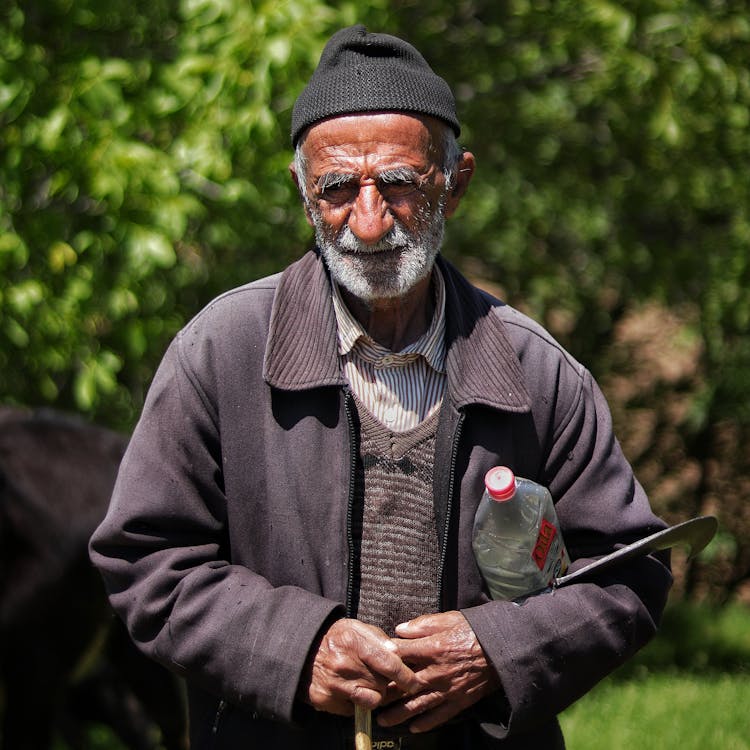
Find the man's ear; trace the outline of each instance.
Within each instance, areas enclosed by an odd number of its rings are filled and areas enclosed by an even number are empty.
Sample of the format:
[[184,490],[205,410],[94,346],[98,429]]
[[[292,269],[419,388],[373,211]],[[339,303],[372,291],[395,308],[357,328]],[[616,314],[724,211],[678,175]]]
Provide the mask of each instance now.
[[289,166],[289,171],[293,181],[297,187],[298,193],[302,202],[308,224],[312,227],[314,227],[314,225],[307,202],[304,197],[304,194],[300,186],[300,178],[295,168],[294,161]]
[[468,151],[464,151],[458,163],[453,186],[447,197],[445,208],[445,214],[446,218],[451,216],[457,209],[463,196],[467,190],[474,173],[475,167],[475,159],[473,154]]

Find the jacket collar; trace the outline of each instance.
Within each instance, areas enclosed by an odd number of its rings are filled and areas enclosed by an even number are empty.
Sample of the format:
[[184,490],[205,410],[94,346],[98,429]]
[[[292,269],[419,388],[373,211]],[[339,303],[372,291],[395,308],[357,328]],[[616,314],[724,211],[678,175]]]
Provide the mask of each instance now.
[[[530,411],[530,400],[519,361],[500,318],[494,311],[501,303],[475,288],[446,261],[438,257],[446,286],[446,368],[450,398],[457,409],[474,402],[505,411],[522,412]],[[274,299],[264,363],[264,379],[270,386],[283,390],[305,390],[318,387],[347,385],[341,369],[338,355],[336,319],[331,299],[329,278],[324,263],[317,253],[309,252],[283,272]]]

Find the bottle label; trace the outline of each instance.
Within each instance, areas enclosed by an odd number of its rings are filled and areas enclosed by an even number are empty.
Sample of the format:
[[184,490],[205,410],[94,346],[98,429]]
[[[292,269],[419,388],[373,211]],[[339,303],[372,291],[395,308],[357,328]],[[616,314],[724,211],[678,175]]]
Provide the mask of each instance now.
[[544,571],[548,556],[553,544],[553,542],[557,534],[557,530],[555,526],[545,519],[542,519],[542,521],[537,539],[532,554],[533,559],[540,571]]

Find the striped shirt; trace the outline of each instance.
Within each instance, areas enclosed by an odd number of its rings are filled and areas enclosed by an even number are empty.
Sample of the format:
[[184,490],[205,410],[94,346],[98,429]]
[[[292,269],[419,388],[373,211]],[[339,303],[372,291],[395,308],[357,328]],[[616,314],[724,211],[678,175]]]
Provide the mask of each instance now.
[[369,412],[382,424],[395,433],[412,429],[439,410],[445,389],[445,288],[440,270],[433,267],[433,286],[435,298],[435,311],[429,328],[420,338],[396,354],[374,341],[348,310],[337,285],[333,283],[333,304],[337,320],[340,355],[345,375],[354,393]]

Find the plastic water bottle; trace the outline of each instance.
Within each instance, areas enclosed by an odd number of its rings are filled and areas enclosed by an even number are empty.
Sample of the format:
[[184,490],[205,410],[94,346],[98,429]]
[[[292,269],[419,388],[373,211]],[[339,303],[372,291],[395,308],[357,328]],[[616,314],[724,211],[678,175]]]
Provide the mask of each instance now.
[[564,573],[570,562],[560,529],[554,505],[549,490],[530,480],[518,477],[507,467],[500,466],[492,468],[485,476],[485,490],[475,517],[472,540],[475,557],[493,599],[516,600],[548,588],[553,584],[554,579]]

